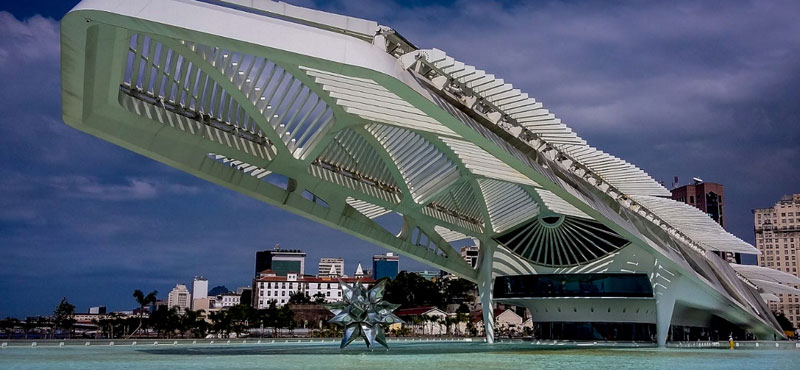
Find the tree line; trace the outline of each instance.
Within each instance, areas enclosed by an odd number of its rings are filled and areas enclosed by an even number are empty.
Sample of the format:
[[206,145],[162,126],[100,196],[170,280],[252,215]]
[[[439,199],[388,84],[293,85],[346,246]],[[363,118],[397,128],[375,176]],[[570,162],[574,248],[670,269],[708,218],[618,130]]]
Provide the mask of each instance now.
[[[255,329],[263,335],[279,336],[286,330],[290,333],[299,325],[290,306],[294,304],[323,304],[327,298],[320,293],[312,297],[301,291],[291,294],[288,304],[277,308],[276,301],[271,301],[266,309],[257,309],[251,306],[249,300],[244,297],[242,303],[224,310],[205,312],[201,310],[180,310],[160,305],[152,312],[145,310],[157,302],[157,290],[146,293],[137,289],[132,294],[139,308],[138,313],[128,317],[113,313],[92,321],[98,328],[95,335],[107,338],[126,338],[148,336],[171,338],[200,338],[210,334],[221,337],[239,336]],[[387,283],[384,299],[392,303],[400,304],[401,308],[432,306],[445,310],[451,305],[458,304],[457,316],[444,318],[438,323],[448,328],[457,327],[459,323],[466,322],[469,329],[469,307],[465,304],[474,300],[475,284],[463,279],[440,279],[432,282],[413,272],[401,271],[396,278]],[[0,320],[0,326],[10,339],[15,329],[22,328],[24,338],[34,329],[52,336],[73,337],[75,328],[75,306],[63,298],[50,317],[29,317],[24,320],[9,318]],[[425,327],[435,320],[418,317],[407,324],[420,326],[423,332],[428,331]],[[319,335],[338,335],[338,328],[322,323]],[[398,332],[392,334],[403,335],[408,333]]]
[[434,281],[425,279],[421,275],[411,272],[401,271],[395,278],[387,283],[383,300],[401,305],[401,308],[432,306],[445,310],[451,305],[458,305],[458,312],[469,313],[467,303],[473,302],[477,291],[477,286],[473,283],[461,278],[452,279],[441,278]]
[[57,335],[64,337],[70,337],[72,335],[76,321],[73,316],[75,312],[75,306],[68,302],[66,298],[62,298],[59,304],[54,311],[53,315],[49,317],[43,316],[28,317],[23,320],[9,317],[0,320],[0,327],[5,333],[6,338],[12,339],[16,329],[22,328],[21,338],[26,339],[32,334],[37,334],[41,339],[53,338]]

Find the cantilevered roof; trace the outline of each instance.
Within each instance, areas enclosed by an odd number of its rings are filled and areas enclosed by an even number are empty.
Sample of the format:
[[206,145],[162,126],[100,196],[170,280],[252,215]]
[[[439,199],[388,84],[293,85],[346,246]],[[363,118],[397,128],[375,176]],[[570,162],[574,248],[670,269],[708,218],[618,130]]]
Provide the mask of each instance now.
[[703,248],[707,250],[757,254],[761,254],[756,248],[724,230],[721,226],[707,215],[695,207],[670,199],[648,196],[631,196],[632,199],[652,212],[662,220],[682,232]]
[[760,293],[761,297],[767,302],[779,302],[780,300],[778,296],[772,293]]
[[800,285],[800,278],[782,271],[770,268],[752,265],[730,264],[731,267],[738,273],[751,280],[756,279],[775,283]]
[[455,93],[464,96],[466,101],[471,104],[479,103],[487,105],[492,111],[485,116],[496,124],[518,134],[528,131],[537,139],[536,145],[545,146],[558,151],[559,159],[568,161],[567,165],[591,174],[614,187],[624,194],[652,195],[669,196],[670,192],[641,169],[625,161],[590,146],[551,112],[533,98],[502,79],[477,68],[455,60],[438,49],[418,50],[401,58],[407,67],[411,67],[418,62],[423,62],[440,73],[442,78],[434,78],[434,83],[441,89],[448,83]]
[[750,281],[757,285],[757,286],[765,291],[770,292],[776,294],[789,294],[800,295],[800,290],[789,286],[777,283],[770,281],[755,279],[750,279]]

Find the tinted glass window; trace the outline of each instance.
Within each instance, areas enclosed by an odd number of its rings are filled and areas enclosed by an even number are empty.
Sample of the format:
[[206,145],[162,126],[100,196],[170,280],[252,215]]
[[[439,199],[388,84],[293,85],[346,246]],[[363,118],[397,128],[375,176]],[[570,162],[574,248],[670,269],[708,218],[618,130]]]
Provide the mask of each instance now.
[[547,274],[504,276],[495,278],[494,293],[494,298],[556,297],[653,297],[652,288],[646,274],[621,274]]

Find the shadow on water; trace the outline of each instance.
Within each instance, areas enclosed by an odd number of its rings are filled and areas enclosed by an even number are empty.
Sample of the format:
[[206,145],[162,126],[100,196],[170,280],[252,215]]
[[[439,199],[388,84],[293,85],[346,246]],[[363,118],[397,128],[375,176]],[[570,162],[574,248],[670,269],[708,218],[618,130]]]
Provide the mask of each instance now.
[[234,347],[223,345],[182,347],[178,346],[166,348],[145,348],[135,350],[139,352],[157,355],[215,356],[266,355],[391,355],[457,354],[496,353],[516,353],[528,351],[547,352],[557,352],[574,350],[574,348],[539,347],[530,345],[508,344],[487,345],[483,343],[414,343],[390,344],[389,350],[382,348],[368,349],[362,344],[352,344],[344,349],[339,349],[337,343],[303,345],[295,344],[240,345]]
[[[164,348],[146,348],[136,349],[136,352],[158,355],[201,356],[240,356],[244,355],[267,356],[273,355],[324,356],[385,356],[426,355],[465,354],[478,355],[482,353],[498,355],[509,354],[522,355],[558,355],[611,357],[624,356],[629,358],[654,356],[664,358],[679,357],[684,358],[699,355],[698,351],[681,349],[636,348],[586,347],[535,345],[528,343],[500,344],[488,345],[484,343],[426,343],[391,343],[389,350],[378,348],[370,350],[360,343],[355,343],[344,349],[339,349],[337,343],[303,344],[262,344],[230,346],[226,345],[192,346],[172,346]],[[704,350],[702,356],[722,355],[729,358],[744,355],[743,350],[732,354],[722,350]]]

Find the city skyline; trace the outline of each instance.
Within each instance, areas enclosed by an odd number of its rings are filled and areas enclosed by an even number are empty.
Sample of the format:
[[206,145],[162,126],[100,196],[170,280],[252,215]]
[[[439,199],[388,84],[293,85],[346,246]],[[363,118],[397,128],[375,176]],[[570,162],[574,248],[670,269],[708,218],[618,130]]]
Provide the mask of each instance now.
[[[433,5],[419,21],[409,11],[362,7],[355,2],[321,4],[298,4],[379,20],[430,46],[449,45],[448,51],[514,80],[558,112],[568,123],[599,148],[629,160],[665,182],[677,174],[685,184],[693,175],[726,185],[728,229],[746,241],[753,241],[750,209],[770,206],[775,198],[795,192],[800,174],[797,163],[798,147],[796,94],[797,76],[793,73],[798,57],[795,25],[787,21],[785,9],[748,5],[730,7],[720,16],[712,6],[686,5],[683,10],[671,9],[659,17],[657,4],[601,9],[591,5],[551,4],[538,9],[528,5],[472,4],[445,20],[447,29],[474,29],[476,39],[468,42],[453,40],[461,35],[437,34],[429,21],[443,14]],[[54,21],[33,16],[37,11],[0,13],[0,28],[8,37],[0,42],[0,59],[23,58],[21,63],[5,63],[0,72],[3,84],[20,87],[3,92],[0,182],[4,191],[0,199],[0,244],[6,257],[0,265],[0,293],[10,298],[0,305],[0,316],[50,313],[63,295],[80,307],[132,305],[132,289],[157,290],[164,296],[175,282],[201,274],[220,285],[237,286],[251,274],[254,253],[275,244],[306,250],[310,261],[331,255],[328,245],[353,245],[336,251],[346,259],[345,271],[353,271],[358,262],[368,266],[369,257],[385,250],[204,182],[68,128],[60,122],[58,90],[58,28]],[[483,30],[469,27],[477,12],[491,18],[531,16],[535,23],[527,29]],[[548,15],[566,17],[575,28],[549,27]],[[682,31],[656,31],[659,24],[684,21]],[[774,183],[762,183],[758,174],[769,169],[778,175]],[[213,232],[204,225],[233,220],[223,232]],[[402,269],[424,270],[425,266],[403,258]],[[623,22],[626,14],[632,19],[655,19],[654,25]],[[764,27],[787,35],[761,34],[752,30]],[[617,36],[634,31],[640,26],[645,35]],[[291,236],[277,237],[284,230],[298,230]],[[527,73],[530,69],[547,71],[547,76]],[[18,76],[33,80],[30,86],[21,84]],[[617,141],[620,129],[629,134]],[[690,13],[701,19],[678,17]],[[58,19],[62,14],[44,14]],[[671,41],[680,47],[667,48]]]

